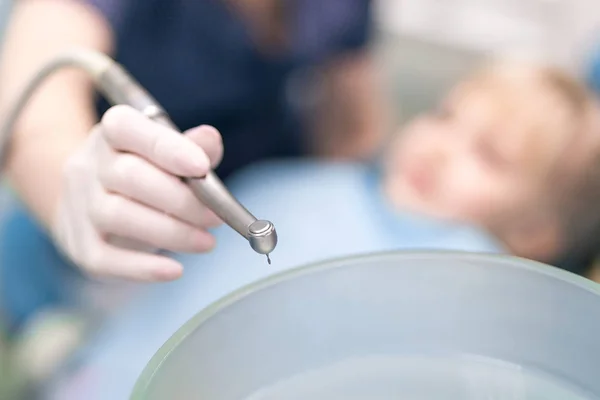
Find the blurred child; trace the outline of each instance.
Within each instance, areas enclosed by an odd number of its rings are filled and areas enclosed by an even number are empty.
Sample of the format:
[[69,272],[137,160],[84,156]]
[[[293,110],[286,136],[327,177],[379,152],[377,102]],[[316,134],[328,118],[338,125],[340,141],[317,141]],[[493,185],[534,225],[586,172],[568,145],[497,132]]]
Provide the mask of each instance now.
[[598,221],[599,155],[600,128],[598,104],[583,86],[554,68],[503,64],[485,70],[458,85],[436,111],[418,117],[403,129],[388,155],[383,181],[384,193],[396,207],[441,218],[471,223],[482,227],[501,241],[511,253],[536,260],[551,261],[583,240]]
[[275,272],[333,257],[358,253],[404,249],[445,249],[487,252],[508,252],[540,260],[550,260],[566,252],[586,236],[598,218],[596,187],[600,182],[596,165],[600,138],[598,105],[581,86],[558,71],[550,68],[520,65],[495,65],[476,74],[458,85],[437,110],[421,115],[404,127],[390,145],[384,162],[379,167],[306,161],[262,164],[241,174],[229,185],[236,196],[260,217],[272,220],[278,229],[280,242],[273,256],[273,266],[268,266],[265,259],[253,253],[244,239],[226,226],[215,232],[219,245],[213,253],[203,256],[188,255],[179,257],[186,267],[185,277],[178,281],[150,288],[107,323],[103,332],[84,352],[74,370],[59,378],[45,391],[62,400],[85,398],[91,400],[127,398],[139,374],[149,359],[171,334],[203,307],[243,285]]

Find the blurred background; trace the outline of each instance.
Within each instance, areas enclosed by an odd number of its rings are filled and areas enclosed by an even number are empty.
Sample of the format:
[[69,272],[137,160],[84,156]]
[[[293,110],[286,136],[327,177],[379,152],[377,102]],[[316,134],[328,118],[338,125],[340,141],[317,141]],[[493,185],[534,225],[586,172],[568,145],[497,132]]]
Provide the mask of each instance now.
[[[376,4],[377,38],[374,49],[381,72],[383,88],[394,104],[394,123],[400,123],[416,113],[433,105],[447,89],[483,59],[492,56],[526,57],[559,65],[593,84],[595,52],[600,53],[600,2],[596,0],[378,0]],[[11,344],[4,340],[0,319],[0,399],[23,398],[18,393],[23,371],[11,366]],[[10,14],[12,0],[0,0],[0,33],[3,29]],[[0,191],[0,219],[11,203],[4,192]]]
[[541,60],[561,66],[582,77],[589,73],[595,50],[600,48],[600,2],[590,0],[379,0],[376,15],[380,32],[378,53],[385,76],[386,87],[392,87],[391,95],[400,114],[405,118],[432,105],[453,83],[485,57],[515,57]]

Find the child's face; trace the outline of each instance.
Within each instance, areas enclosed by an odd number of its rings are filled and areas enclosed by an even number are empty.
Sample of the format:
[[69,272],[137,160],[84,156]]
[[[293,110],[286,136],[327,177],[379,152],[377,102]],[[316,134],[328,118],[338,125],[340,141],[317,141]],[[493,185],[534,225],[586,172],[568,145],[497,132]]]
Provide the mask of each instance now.
[[[505,219],[522,209],[542,200],[548,186],[548,175],[566,145],[566,135],[557,133],[564,131],[561,109],[551,94],[518,85],[508,87],[500,82],[465,84],[455,89],[438,112],[426,114],[416,119],[404,128],[393,145],[387,167],[386,191],[396,205],[439,217],[483,224]],[[552,120],[559,122],[553,126],[543,126],[546,112],[552,113]]]

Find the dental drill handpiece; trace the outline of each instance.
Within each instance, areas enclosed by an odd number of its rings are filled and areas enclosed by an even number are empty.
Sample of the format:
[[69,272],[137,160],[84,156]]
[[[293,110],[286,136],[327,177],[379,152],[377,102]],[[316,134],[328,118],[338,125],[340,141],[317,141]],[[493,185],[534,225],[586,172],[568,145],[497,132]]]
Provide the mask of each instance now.
[[[257,219],[244,207],[237,201],[214,172],[210,171],[205,177],[197,178],[183,178],[198,199],[215,213],[227,224],[248,240],[253,250],[260,254],[266,254],[269,265],[271,262],[269,255],[277,245],[277,234],[274,226],[270,221]],[[165,110],[116,62],[98,78],[98,86],[106,98],[114,104],[127,104],[137,109],[156,122],[179,132],[179,130],[170,119]]]
[[[43,81],[58,70],[68,67],[75,67],[84,71],[91,77],[98,90],[113,104],[127,104],[138,110],[154,121],[180,132],[157,101],[116,62],[104,54],[88,49],[74,49],[58,56],[47,63],[28,82],[2,124],[0,131],[0,167],[4,166],[8,157],[13,129],[18,118],[32,96]],[[269,255],[277,246],[277,234],[274,226],[270,221],[258,220],[234,198],[217,176],[211,171],[203,178],[182,178],[189,186],[197,198],[232,228],[249,241],[251,248],[258,253],[266,255],[270,265]]]

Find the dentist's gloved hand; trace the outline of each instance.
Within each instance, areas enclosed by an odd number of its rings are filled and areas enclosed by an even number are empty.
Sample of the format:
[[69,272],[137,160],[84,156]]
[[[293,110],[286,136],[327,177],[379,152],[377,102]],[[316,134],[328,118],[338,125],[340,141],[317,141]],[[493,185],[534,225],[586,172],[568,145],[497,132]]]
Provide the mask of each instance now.
[[129,106],[115,106],[106,112],[101,121],[91,132],[81,148],[67,160],[63,175],[63,186],[53,227],[53,235],[59,248],[87,273],[102,277],[116,277],[147,281],[171,280],[181,276],[182,266],[172,259],[156,253],[158,249],[180,252],[205,252],[211,250],[215,243],[212,235],[205,230],[220,224],[220,220],[197,200],[190,189],[176,177],[202,177],[220,161],[223,152],[221,137],[217,130],[208,126],[202,126],[189,130],[182,135],[152,121]]

